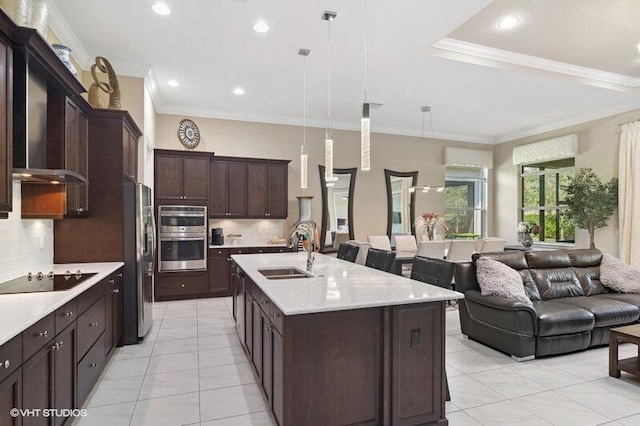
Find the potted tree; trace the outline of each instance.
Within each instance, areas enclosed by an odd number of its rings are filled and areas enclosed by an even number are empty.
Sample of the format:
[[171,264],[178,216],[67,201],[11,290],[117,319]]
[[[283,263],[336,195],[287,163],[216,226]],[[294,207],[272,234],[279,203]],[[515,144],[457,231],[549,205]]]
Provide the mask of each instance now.
[[588,230],[590,237],[590,248],[595,248],[595,230],[608,225],[608,220],[615,210],[618,203],[618,179],[614,178],[605,184],[591,168],[582,168],[569,179],[568,184],[562,187],[566,191],[567,217],[573,220],[576,227]]

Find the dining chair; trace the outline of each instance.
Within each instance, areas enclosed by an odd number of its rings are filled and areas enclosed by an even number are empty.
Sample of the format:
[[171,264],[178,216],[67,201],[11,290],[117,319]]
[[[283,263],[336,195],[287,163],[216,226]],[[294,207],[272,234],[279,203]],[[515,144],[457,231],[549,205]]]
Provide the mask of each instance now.
[[356,259],[355,263],[361,265],[365,265],[367,256],[368,255],[368,251],[371,247],[371,245],[367,242],[359,242],[352,240],[351,240],[347,242],[350,242],[358,244],[359,248],[358,255]]
[[445,255],[446,243],[445,241],[422,241],[418,247],[417,256],[429,257],[432,258],[443,259]]
[[504,247],[506,243],[505,239],[495,238],[484,238],[482,246],[480,250],[475,251],[481,253],[494,252],[499,252],[504,251]]
[[384,236],[369,236],[367,237],[368,243],[370,243],[373,249],[374,248],[384,250],[391,251],[391,246],[389,237],[386,235],[382,235]]
[[452,240],[447,254],[447,261],[454,262],[471,261],[471,257],[475,250],[475,240]]
[[341,243],[338,249],[337,256],[338,259],[346,260],[346,261],[354,263],[356,261],[360,247],[358,245],[347,242],[343,242],[345,243]]
[[415,236],[411,235],[394,235],[395,243],[395,251],[416,251],[418,249]]
[[392,272],[396,255],[396,253],[392,251],[385,250],[373,248],[369,248],[365,262],[365,266],[375,269],[387,272]]
[[336,247],[345,242],[349,240],[349,234],[347,233],[336,233],[335,238],[335,240],[333,246]]
[[[434,285],[448,289],[451,289],[451,284],[455,271],[456,264],[445,260],[419,256],[416,256],[413,262],[411,275],[411,279]],[[446,389],[446,400],[451,401],[447,376],[445,370],[444,378]]]

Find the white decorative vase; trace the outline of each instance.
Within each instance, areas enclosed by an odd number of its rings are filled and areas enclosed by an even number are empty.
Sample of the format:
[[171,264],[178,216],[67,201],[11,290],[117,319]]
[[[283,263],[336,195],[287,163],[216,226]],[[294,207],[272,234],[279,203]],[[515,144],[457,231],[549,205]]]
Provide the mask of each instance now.
[[49,10],[47,0],[0,0],[0,7],[15,21],[17,25],[36,29],[45,39],[47,39],[49,26]]
[[75,67],[70,60],[70,54],[73,50],[67,46],[60,44],[53,44],[52,47],[55,51],[58,56],[65,66],[71,71],[73,75],[77,77],[77,71]]

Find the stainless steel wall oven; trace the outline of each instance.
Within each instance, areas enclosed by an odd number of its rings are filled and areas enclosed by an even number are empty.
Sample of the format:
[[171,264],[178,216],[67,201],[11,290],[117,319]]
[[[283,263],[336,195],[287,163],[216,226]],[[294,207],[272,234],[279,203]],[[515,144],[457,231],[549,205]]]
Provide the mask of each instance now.
[[158,267],[159,272],[207,270],[208,234],[207,211],[205,206],[158,206],[158,212],[159,234],[158,239],[159,243],[158,256],[159,260]]

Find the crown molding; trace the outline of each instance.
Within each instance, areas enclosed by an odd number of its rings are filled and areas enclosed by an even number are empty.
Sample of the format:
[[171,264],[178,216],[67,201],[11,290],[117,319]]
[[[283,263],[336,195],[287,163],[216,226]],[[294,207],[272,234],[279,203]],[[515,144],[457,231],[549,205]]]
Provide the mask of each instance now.
[[531,136],[539,135],[547,132],[569,127],[612,116],[636,110],[640,110],[640,99],[635,99],[631,101],[594,112],[576,115],[554,123],[549,125],[542,126],[501,136],[496,143],[500,144],[509,142]]
[[[448,38],[443,38],[433,45],[434,54],[450,59],[487,66],[502,67],[507,64],[509,69],[534,69],[557,75],[568,77],[579,83],[595,86],[612,90],[627,92],[637,92],[640,87],[640,78],[594,69],[508,51]],[[438,51],[446,53],[438,55]]]
[[[164,103],[157,89],[157,80],[154,91],[149,85],[151,94],[159,114],[182,115],[186,116],[261,123],[294,126],[302,126],[302,120],[298,117],[283,116],[263,114],[229,113],[213,109]],[[497,138],[487,137],[473,137],[463,134],[433,132],[428,139],[437,139],[484,144],[495,144],[499,142]],[[398,127],[377,127],[373,126],[372,133],[416,137],[421,137],[419,132]],[[332,130],[338,130],[355,131],[360,132],[360,123],[355,121],[353,123],[332,121]],[[307,118],[306,127],[326,129],[326,120],[311,119]]]
[[50,30],[52,30],[63,43],[72,49],[71,55],[80,66],[84,69],[88,69],[93,62],[87,51],[57,6],[54,2],[48,2],[50,17]]
[[159,112],[159,108],[163,103],[163,99],[161,94],[159,88],[157,77],[153,68],[151,68],[147,73],[144,79],[144,84],[148,91],[155,108],[156,112]]

